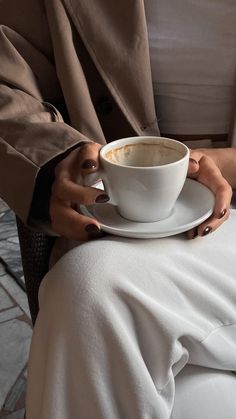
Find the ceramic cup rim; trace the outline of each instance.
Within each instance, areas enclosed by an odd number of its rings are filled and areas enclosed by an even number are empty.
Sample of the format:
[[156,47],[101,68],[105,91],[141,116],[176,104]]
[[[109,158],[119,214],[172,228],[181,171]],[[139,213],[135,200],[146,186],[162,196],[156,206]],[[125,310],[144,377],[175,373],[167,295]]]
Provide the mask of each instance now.
[[[137,170],[163,170],[168,167],[180,164],[184,160],[188,157],[190,152],[188,147],[183,143],[177,140],[166,137],[150,136],[138,136],[132,137],[122,138],[111,142],[103,146],[100,151],[100,158],[104,161],[111,166],[116,166],[124,169],[132,170],[136,169]],[[141,142],[145,142],[154,141],[153,144],[157,143],[159,141],[160,143],[165,141],[170,142],[174,144],[178,144],[178,146],[183,148],[184,155],[179,159],[173,162],[167,163],[162,165],[148,166],[130,166],[110,161],[105,155],[108,151],[114,148],[119,145],[119,146],[133,144]]]

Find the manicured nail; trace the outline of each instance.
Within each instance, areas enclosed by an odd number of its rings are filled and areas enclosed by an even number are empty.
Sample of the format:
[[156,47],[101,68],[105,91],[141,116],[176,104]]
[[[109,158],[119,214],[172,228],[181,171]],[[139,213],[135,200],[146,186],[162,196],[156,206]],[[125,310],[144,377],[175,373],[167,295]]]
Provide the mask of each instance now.
[[203,235],[204,236],[208,234],[212,231],[212,227],[208,226],[204,229],[202,236]]
[[89,240],[99,238],[103,236],[104,235],[103,231],[102,231],[94,224],[88,224],[85,228],[86,231],[88,235],[88,238]]
[[193,239],[197,237],[198,236],[198,232],[197,228],[196,228],[193,233],[193,238],[192,236]]
[[109,201],[110,198],[109,197],[107,194],[101,194],[97,196],[95,200],[96,203],[104,203],[108,201]]
[[81,169],[89,169],[96,168],[97,166],[97,162],[94,160],[90,159],[86,159],[83,163],[81,167],[83,168]]
[[224,217],[227,211],[227,209],[225,209],[221,211],[219,218],[220,219]]
[[195,164],[198,164],[198,162],[194,159],[190,157],[189,160],[191,162]]

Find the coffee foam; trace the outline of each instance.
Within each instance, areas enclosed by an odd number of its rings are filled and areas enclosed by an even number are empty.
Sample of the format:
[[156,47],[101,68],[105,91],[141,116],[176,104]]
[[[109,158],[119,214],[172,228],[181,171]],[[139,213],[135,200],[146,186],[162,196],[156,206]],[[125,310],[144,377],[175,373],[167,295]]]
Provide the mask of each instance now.
[[129,144],[109,150],[105,155],[106,159],[115,164],[118,164],[126,166],[142,167],[146,167],[159,166],[167,164],[172,163],[179,160],[184,157],[184,153],[179,150],[171,148],[169,145],[162,144],[144,143],[141,142],[136,144]]

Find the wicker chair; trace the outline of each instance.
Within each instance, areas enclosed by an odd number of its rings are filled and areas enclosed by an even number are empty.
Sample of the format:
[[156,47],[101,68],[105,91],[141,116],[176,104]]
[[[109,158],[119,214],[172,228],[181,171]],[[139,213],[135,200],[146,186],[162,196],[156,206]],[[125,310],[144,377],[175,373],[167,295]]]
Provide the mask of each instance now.
[[41,281],[48,270],[51,251],[55,240],[55,237],[48,236],[43,233],[33,231],[23,224],[23,223],[17,216],[16,219],[20,245],[22,260],[22,264],[24,273],[27,296],[33,325],[35,323],[39,308],[38,303],[38,291]]

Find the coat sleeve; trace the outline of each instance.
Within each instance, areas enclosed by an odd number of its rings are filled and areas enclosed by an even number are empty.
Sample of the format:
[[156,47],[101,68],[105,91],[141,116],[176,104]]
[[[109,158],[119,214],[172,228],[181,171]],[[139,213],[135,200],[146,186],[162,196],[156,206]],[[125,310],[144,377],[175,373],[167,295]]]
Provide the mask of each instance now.
[[52,173],[56,162],[73,148],[89,140],[89,139],[65,123],[60,113],[51,103],[54,103],[62,97],[53,62],[22,35],[7,26],[1,26],[0,31],[0,195],[24,222],[28,220],[35,188],[36,178],[43,181],[44,185],[39,187],[40,193],[40,199],[33,200],[38,207],[38,214],[40,218],[40,211],[39,207],[42,202],[42,213],[44,206],[42,200],[47,199],[52,181]]

